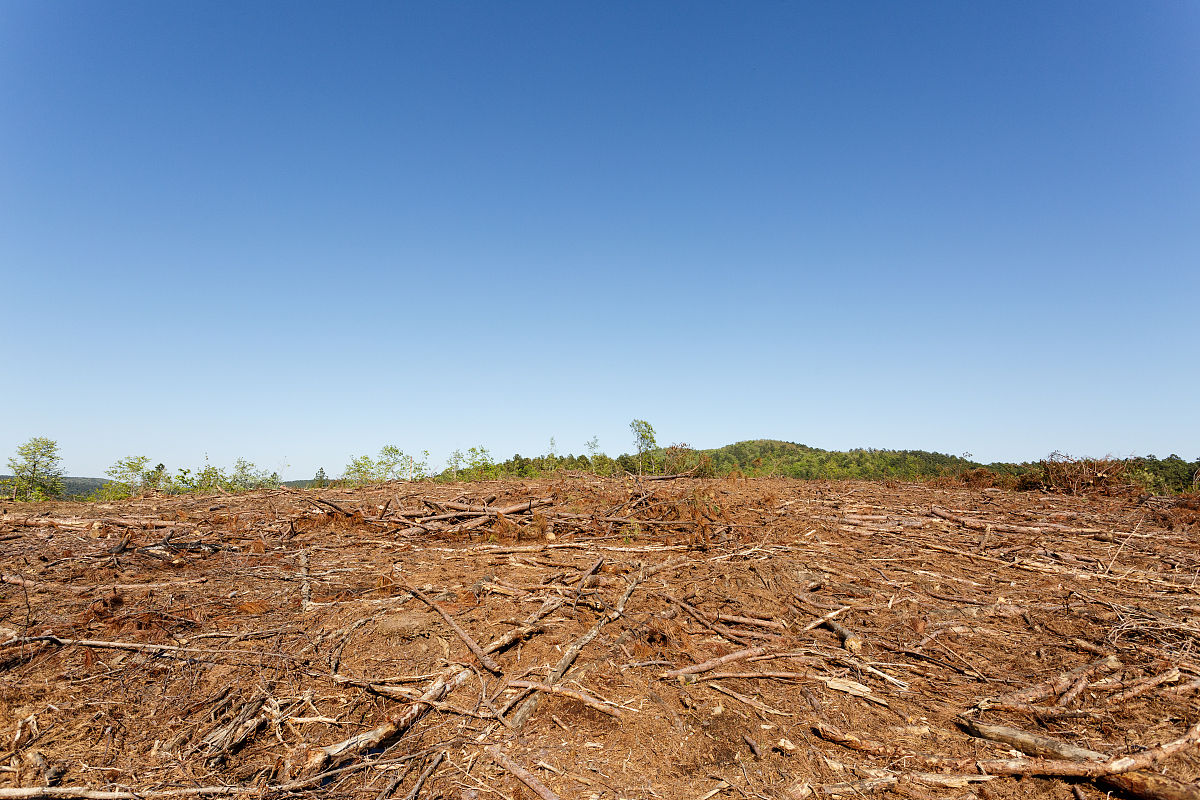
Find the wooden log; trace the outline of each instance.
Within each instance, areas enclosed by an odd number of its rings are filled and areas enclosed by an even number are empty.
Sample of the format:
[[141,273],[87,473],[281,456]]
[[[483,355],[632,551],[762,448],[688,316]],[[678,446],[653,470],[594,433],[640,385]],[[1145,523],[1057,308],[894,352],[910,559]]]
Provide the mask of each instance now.
[[[1108,757],[1100,752],[1078,747],[1047,736],[1036,734],[1005,726],[986,723],[970,718],[962,718],[959,723],[970,733],[976,736],[1005,744],[1032,756],[1074,760],[1104,761]],[[1185,783],[1161,774],[1140,770],[1133,770],[1127,772],[1099,777],[1097,783],[1149,800],[1200,800],[1200,785]]]
[[844,648],[850,652],[856,654],[861,653],[864,643],[862,638],[834,620],[828,619],[822,623],[822,626],[835,633],[841,641]]

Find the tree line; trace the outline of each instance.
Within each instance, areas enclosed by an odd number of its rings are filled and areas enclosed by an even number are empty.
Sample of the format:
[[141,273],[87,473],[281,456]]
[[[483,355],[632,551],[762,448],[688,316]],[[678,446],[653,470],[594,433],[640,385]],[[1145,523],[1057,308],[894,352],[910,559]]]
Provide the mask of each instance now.
[[[710,450],[698,450],[682,442],[660,448],[652,424],[635,418],[629,425],[634,450],[612,457],[601,451],[596,436],[586,443],[586,454],[560,454],[553,437],[545,454],[497,459],[483,445],[451,452],[442,471],[431,471],[428,450],[412,455],[393,445],[384,445],[377,454],[352,456],[340,473],[330,476],[320,467],[312,479],[282,482],[280,475],[239,457],[228,470],[206,462],[198,468],[179,468],[173,471],[145,456],[123,456],[106,471],[107,480],[86,495],[92,500],[112,500],[153,491],[171,494],[198,492],[239,492],[287,485],[293,487],[359,486],[399,480],[440,482],[535,478],[574,472],[603,476],[684,474],[696,477],[778,477],[831,480],[844,479],[921,481],[933,479],[954,480],[968,485],[1078,492],[1097,486],[1120,486],[1157,494],[1173,494],[1200,490],[1200,458],[1192,463],[1174,454],[1162,459],[1152,455],[1118,459],[1076,459],[1056,452],[1037,462],[979,464],[967,454],[956,456],[917,450],[856,449],[836,452],[778,440],[749,440]],[[36,436],[18,447],[8,464],[13,475],[0,479],[0,496],[19,501],[46,500],[64,496],[69,479],[64,476],[57,441]]]

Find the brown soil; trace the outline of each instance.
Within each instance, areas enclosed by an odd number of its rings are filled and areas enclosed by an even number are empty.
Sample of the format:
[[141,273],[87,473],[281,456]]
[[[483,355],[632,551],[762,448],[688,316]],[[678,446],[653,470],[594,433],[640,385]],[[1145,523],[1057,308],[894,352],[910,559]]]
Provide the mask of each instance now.
[[[890,793],[916,798],[1101,797],[1107,788],[1087,778],[1011,777],[979,781],[979,760],[1015,757],[1009,746],[973,737],[957,724],[960,714],[1036,732],[1111,755],[1133,753],[1177,738],[1200,719],[1200,531],[1183,519],[1170,530],[1161,514],[1134,500],[911,485],[750,480],[610,481],[573,475],[558,480],[444,485],[399,483],[359,490],[273,491],[234,496],[151,497],[111,504],[5,505],[0,524],[0,787],[52,786],[147,792],[205,787],[196,792],[405,798],[436,754],[446,754],[419,789],[421,798],[534,797],[488,748],[494,744],[561,798],[782,798]],[[489,673],[442,617],[407,590],[412,586],[434,601],[483,647],[541,611],[545,616],[512,645],[492,653],[503,675]],[[573,645],[583,644],[558,686],[593,699],[542,693],[523,726],[515,681],[546,682]],[[1150,768],[1190,784],[1200,776],[1200,758],[1193,746]],[[553,502],[460,529],[478,516],[439,503],[502,508],[539,498]],[[751,647],[764,653],[676,679],[661,674]],[[465,668],[475,669],[432,706],[408,701]],[[1046,689],[1021,693],[1107,656],[1121,663]],[[852,750],[815,732],[820,724],[879,743]],[[390,726],[395,732],[356,750],[354,737]],[[445,518],[411,526],[422,513]]]

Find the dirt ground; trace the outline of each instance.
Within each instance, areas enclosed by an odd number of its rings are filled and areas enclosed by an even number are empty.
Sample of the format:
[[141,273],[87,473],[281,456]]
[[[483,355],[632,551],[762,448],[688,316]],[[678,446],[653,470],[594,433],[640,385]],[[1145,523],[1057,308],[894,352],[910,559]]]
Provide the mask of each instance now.
[[[279,490],[237,495],[148,497],[112,504],[0,504],[0,797],[146,797],[303,794],[322,797],[407,798],[790,798],[891,794],[914,798],[1099,798],[1110,793],[1199,798],[1200,752],[1190,739],[1171,752],[1150,749],[1186,736],[1200,718],[1200,524],[1155,502],[901,484],[772,480],[605,480],[575,474],[553,480],[459,484],[398,483],[353,490]],[[1167,776],[1165,795],[1115,782],[1116,775],[1067,776],[1000,741],[970,733],[970,721],[1002,725],[1098,752],[1091,767],[1113,773],[1112,756],[1141,757],[1140,775]]]

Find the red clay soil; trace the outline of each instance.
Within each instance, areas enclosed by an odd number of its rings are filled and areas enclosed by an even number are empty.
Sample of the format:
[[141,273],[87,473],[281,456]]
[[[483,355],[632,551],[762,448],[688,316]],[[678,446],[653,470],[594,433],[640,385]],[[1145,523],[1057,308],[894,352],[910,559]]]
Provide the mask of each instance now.
[[[1097,798],[1109,794],[1200,799],[1200,699],[1200,530],[1135,500],[912,485],[765,480],[611,480],[569,475],[555,480],[461,484],[398,483],[360,489],[145,498],[110,504],[4,504],[0,516],[0,797],[157,797],[253,795],[376,798],[791,798],[893,794],[914,798]],[[1023,736],[1036,733],[1095,753],[1037,751]]]

